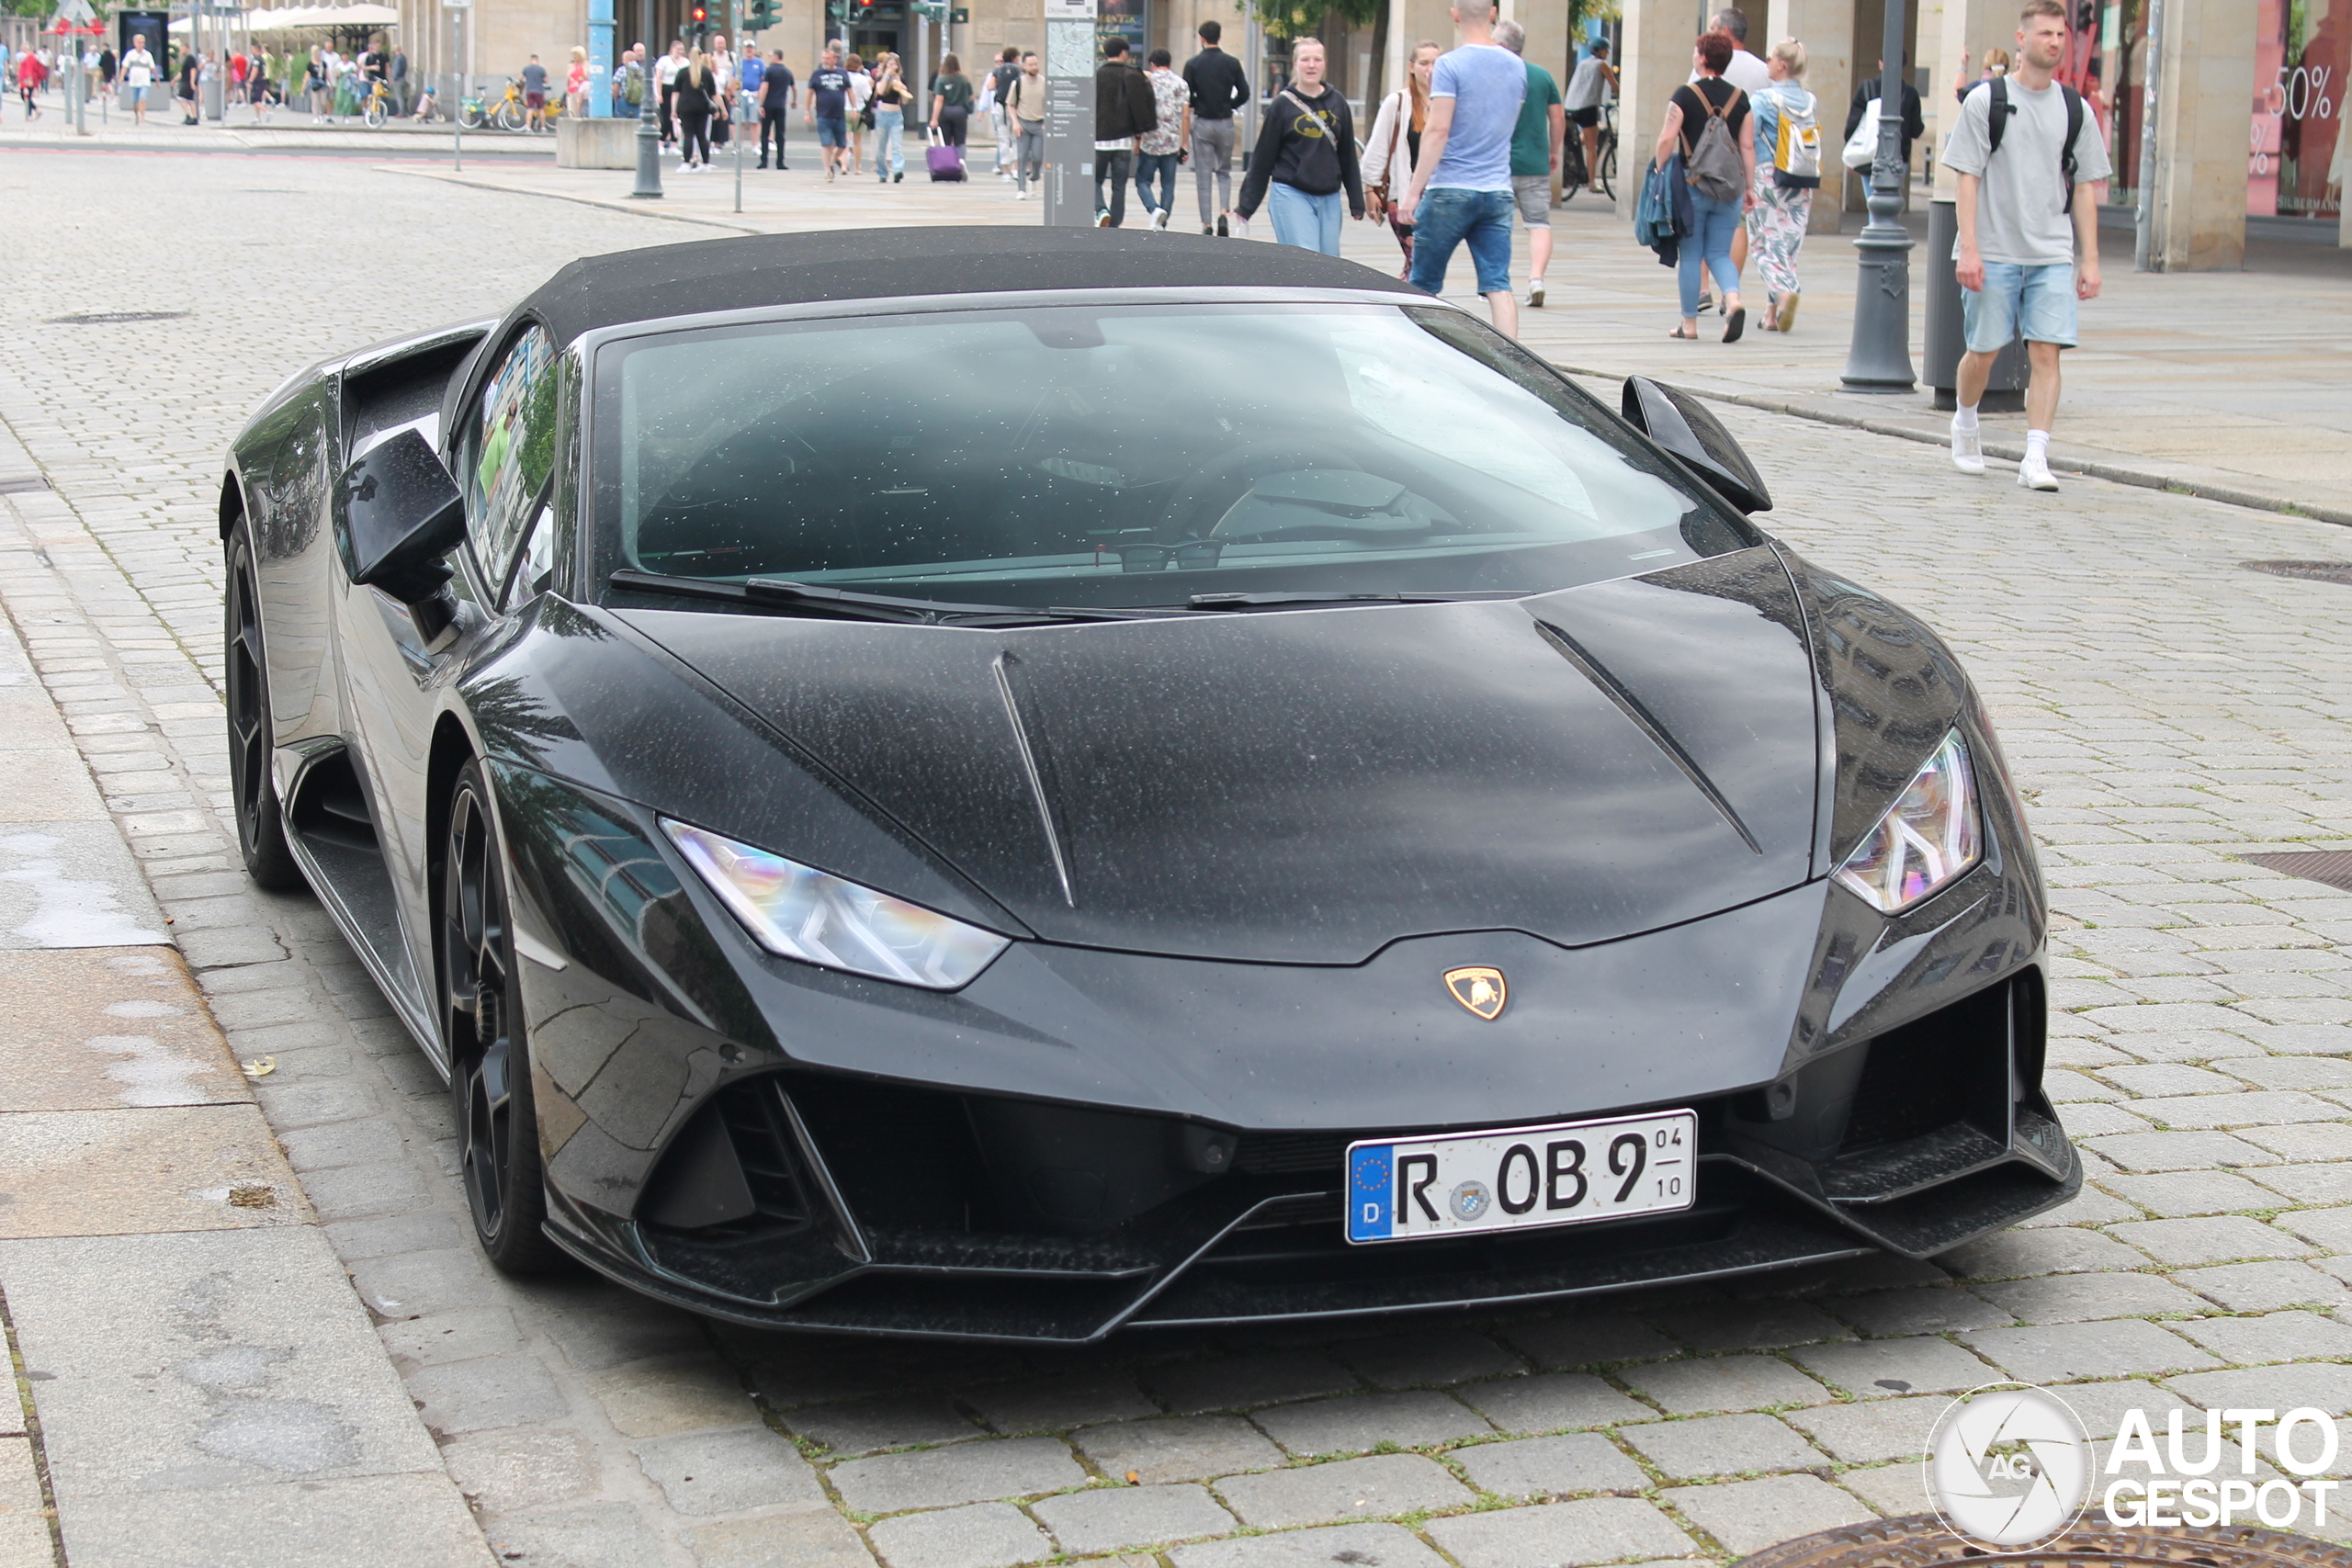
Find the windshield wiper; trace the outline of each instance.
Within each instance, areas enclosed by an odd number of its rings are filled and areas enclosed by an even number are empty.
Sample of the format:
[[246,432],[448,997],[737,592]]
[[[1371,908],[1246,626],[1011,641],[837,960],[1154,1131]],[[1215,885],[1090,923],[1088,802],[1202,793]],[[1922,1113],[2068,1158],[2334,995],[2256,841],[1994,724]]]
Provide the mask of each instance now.
[[906,624],[1004,625],[1125,619],[1153,614],[1108,609],[960,604],[898,597],[771,579],[734,581],[690,578],[624,569],[613,571],[607,580],[613,587],[683,597],[714,599],[775,610]]
[[1490,597],[1519,597],[1515,592],[1476,593],[1455,593],[1427,592],[1359,592],[1270,591],[1204,593],[1191,596],[1186,606],[1194,611],[1241,610],[1357,604],[1422,603],[1452,603]]

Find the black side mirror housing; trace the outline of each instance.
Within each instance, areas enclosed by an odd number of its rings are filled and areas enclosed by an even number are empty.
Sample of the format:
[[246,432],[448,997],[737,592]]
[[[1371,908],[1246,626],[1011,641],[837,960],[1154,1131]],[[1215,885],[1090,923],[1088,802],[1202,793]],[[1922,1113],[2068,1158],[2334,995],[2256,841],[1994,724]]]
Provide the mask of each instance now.
[[412,428],[374,447],[345,468],[337,486],[334,514],[338,543],[352,582],[379,589],[412,608],[439,595],[454,574],[444,558],[463,541],[465,523],[462,495],[430,444]]
[[1622,416],[1690,467],[1743,514],[1770,510],[1773,504],[1763,480],[1741,447],[1721,423],[1694,396],[1642,377],[1627,378],[1623,392]]

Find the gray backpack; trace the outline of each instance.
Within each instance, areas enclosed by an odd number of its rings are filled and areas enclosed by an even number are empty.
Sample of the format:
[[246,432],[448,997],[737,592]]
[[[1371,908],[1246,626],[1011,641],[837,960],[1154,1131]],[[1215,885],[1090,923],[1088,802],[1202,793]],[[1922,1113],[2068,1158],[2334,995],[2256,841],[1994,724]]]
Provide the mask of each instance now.
[[[1735,86],[1729,98],[1721,107],[1708,102],[1709,116],[1699,132],[1687,163],[1686,178],[1695,192],[1713,201],[1739,199],[1747,186],[1746,166],[1728,124],[1728,111],[1742,103],[1743,94]],[[1705,102],[1708,96],[1694,87],[1693,91]]]

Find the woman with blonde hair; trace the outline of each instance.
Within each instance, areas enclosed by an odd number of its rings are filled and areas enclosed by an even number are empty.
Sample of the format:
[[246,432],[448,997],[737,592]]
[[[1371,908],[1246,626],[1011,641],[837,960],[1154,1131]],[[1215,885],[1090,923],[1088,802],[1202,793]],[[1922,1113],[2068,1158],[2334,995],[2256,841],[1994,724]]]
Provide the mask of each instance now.
[[[1756,155],[1753,180],[1754,203],[1744,215],[1751,253],[1765,285],[1768,300],[1762,330],[1790,331],[1797,311],[1801,286],[1794,264],[1805,234],[1815,191],[1820,185],[1819,137],[1816,99],[1801,83],[1807,63],[1805,48],[1792,37],[1772,46],[1767,57],[1770,85],[1753,96]],[[1799,155],[1801,148],[1810,152],[1810,162]]]
[[585,113],[587,85],[589,77],[588,55],[583,46],[572,46],[565,87],[564,108],[567,115],[576,119]]
[[674,79],[673,108],[678,123],[682,159],[681,172],[707,171],[710,164],[710,129],[713,113],[719,105],[720,89],[717,73],[707,52],[696,51]]
[[1983,57],[1981,75],[1973,79],[1968,77],[1964,55],[1955,78],[1955,96],[1963,102],[1971,90],[1982,82],[2006,76],[2011,68],[2012,58],[2007,50],[1995,46],[1987,50]]
[[1412,46],[1407,84],[1385,96],[1378,107],[1361,166],[1368,216],[1374,222],[1387,221],[1404,254],[1404,266],[1399,278],[1409,278],[1413,240],[1413,225],[1396,220],[1389,198],[1391,189],[1409,189],[1429,111],[1430,78],[1443,46],[1425,39]]
[[903,130],[906,107],[913,99],[913,92],[904,82],[902,62],[897,53],[886,51],[877,57],[872,74],[873,87],[868,106],[875,120],[876,153],[874,168],[878,183],[893,183],[904,180]]

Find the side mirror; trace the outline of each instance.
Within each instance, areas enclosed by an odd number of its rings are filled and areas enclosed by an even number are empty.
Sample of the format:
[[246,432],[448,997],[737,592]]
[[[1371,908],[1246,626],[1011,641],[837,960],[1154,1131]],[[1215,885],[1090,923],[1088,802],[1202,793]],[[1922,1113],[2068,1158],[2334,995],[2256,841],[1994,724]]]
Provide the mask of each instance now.
[[413,428],[390,438],[354,461],[342,474],[335,495],[335,528],[348,574],[353,583],[378,588],[412,608],[439,594],[454,574],[443,558],[465,538],[462,496],[430,444]]
[[1622,416],[1688,465],[1743,514],[1773,509],[1768,489],[1745,453],[1723,424],[1696,399],[1683,391],[1635,376],[1623,384]]

